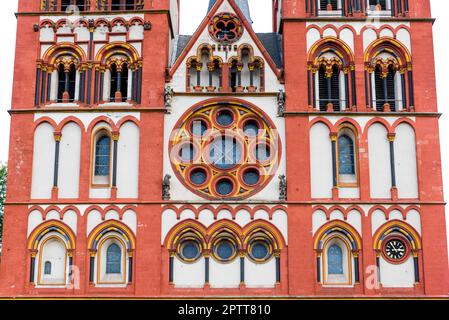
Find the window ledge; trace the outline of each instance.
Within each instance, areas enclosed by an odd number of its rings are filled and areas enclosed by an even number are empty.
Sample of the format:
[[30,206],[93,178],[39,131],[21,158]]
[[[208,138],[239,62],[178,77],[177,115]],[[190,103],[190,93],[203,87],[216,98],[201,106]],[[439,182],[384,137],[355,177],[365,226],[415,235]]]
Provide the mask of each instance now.
[[45,107],[68,107],[66,108],[75,107],[79,107],[79,104],[75,103],[53,103],[51,104],[45,105]]
[[368,10],[366,14],[368,15],[366,16],[373,16],[388,17],[392,17],[392,13],[391,10],[387,10],[377,11]]
[[132,107],[133,105],[129,103],[125,102],[108,102],[110,103],[105,103],[97,105],[100,107]]

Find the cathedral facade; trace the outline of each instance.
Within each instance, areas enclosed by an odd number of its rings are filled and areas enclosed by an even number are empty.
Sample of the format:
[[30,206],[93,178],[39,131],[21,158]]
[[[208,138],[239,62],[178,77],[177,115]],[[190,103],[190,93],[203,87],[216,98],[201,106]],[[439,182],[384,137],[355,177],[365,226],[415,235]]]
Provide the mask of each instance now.
[[16,58],[13,92],[8,185],[0,275],[0,295],[10,297],[212,297],[216,296],[265,297],[448,297],[449,274],[435,81],[430,0],[272,0],[272,33],[255,33],[248,0],[211,0],[202,23],[193,35],[179,35],[180,0],[19,0]]

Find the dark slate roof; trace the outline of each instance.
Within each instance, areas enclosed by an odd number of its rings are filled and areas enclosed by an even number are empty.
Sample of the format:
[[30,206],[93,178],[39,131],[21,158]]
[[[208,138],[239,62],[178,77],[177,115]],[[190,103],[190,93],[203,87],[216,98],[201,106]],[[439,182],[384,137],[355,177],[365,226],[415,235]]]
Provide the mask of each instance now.
[[[236,3],[239,7],[250,24],[252,24],[252,20],[251,18],[250,11],[249,7],[248,0],[235,0]],[[208,11],[209,12],[217,1],[218,0],[209,0],[209,4]]]
[[[278,68],[282,68],[283,66],[282,35],[275,33],[256,33],[257,36],[262,43],[262,44],[269,54]],[[173,65],[179,57],[186,46],[192,37],[192,35],[178,35],[174,40],[174,49],[171,61],[171,65]]]
[[171,64],[173,65],[179,57],[184,49],[185,48],[192,37],[192,35],[178,35],[174,40],[174,50],[172,55]]
[[282,68],[283,66],[283,60],[282,41],[282,37],[280,34],[274,33],[256,33],[259,39],[262,43],[264,47],[267,51],[275,63],[278,68]]

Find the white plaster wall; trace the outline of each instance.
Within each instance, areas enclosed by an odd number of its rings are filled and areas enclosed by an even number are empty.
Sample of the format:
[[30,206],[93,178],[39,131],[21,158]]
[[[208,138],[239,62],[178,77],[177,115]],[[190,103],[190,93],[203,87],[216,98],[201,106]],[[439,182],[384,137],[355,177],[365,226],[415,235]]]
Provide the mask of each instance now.
[[60,144],[59,175],[59,197],[63,199],[78,198],[79,194],[80,159],[81,137],[81,128],[75,123],[70,121],[62,130],[62,136]]
[[43,218],[41,213],[37,210],[35,210],[31,212],[28,217],[28,221],[27,236],[29,236],[34,229],[40,224],[43,222]]
[[190,264],[184,263],[175,256],[173,267],[173,282],[176,288],[202,288],[205,283],[205,263],[204,258],[200,258],[197,262]]
[[398,126],[396,130],[396,138],[394,143],[395,147],[395,163],[396,179],[398,191],[398,198],[418,198],[418,186],[417,167],[416,158],[417,160],[416,149],[415,134],[413,129],[410,125],[403,123]]
[[248,288],[271,288],[275,287],[276,281],[276,263],[275,259],[271,259],[269,262],[262,264],[257,264],[253,262],[249,259],[245,257],[245,283]]
[[313,235],[327,222],[327,218],[325,212],[321,210],[317,210],[313,213],[312,218],[312,235]]
[[377,199],[386,199],[391,198],[391,177],[390,154],[389,142],[387,136],[387,131],[383,125],[375,123],[368,130],[369,160],[370,186],[371,197]]
[[89,235],[94,228],[103,222],[100,212],[96,210],[93,210],[89,212],[87,219],[87,231],[86,235]]
[[326,125],[322,123],[317,123],[312,126],[310,132],[311,176],[311,190],[312,198],[332,198],[332,175],[332,147],[329,135],[330,131]]
[[138,198],[139,162],[140,130],[133,122],[126,122],[120,129],[120,137],[118,143],[118,152],[117,175],[117,194],[118,198]]
[[135,235],[137,234],[137,217],[136,213],[132,210],[128,210],[126,211],[125,211],[122,218],[122,222],[126,225],[132,230]]
[[233,261],[233,262],[225,264],[217,262],[212,258],[210,258],[209,263],[210,278],[209,279],[211,288],[238,288],[240,283],[240,259],[238,258]]
[[33,165],[31,199],[50,199],[53,185],[54,165],[55,150],[54,129],[49,123],[42,123],[36,128],[34,138]]
[[380,281],[383,287],[409,288],[414,286],[414,268],[413,257],[411,256],[403,263],[398,265],[392,264],[387,261],[381,256],[379,260],[380,260]]

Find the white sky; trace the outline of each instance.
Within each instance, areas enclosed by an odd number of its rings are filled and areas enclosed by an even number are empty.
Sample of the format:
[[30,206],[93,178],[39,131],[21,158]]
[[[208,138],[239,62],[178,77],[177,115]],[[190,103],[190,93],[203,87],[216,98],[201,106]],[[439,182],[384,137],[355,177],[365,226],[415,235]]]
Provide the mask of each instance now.
[[[449,113],[446,109],[445,101],[449,101],[449,76],[447,58],[449,51],[449,38],[447,33],[449,29],[449,0],[431,0],[433,17],[437,19],[434,28],[434,38],[436,54],[436,66],[439,109],[443,114],[440,123],[440,130],[443,170],[445,182],[445,198],[449,200]],[[0,53],[0,162],[7,162],[9,136],[9,125],[10,119],[6,110],[10,109],[14,60],[16,25],[16,20],[14,13],[17,9],[17,0],[2,1],[2,9],[0,13],[0,21],[2,21],[1,38],[3,48]],[[192,34],[196,29],[206,14],[208,0],[181,0],[181,34]],[[258,32],[271,32],[271,0],[249,0],[254,29]],[[194,2],[195,9],[189,9]],[[29,30],[32,32],[32,25]]]

